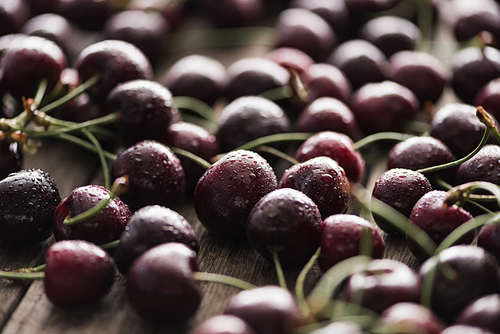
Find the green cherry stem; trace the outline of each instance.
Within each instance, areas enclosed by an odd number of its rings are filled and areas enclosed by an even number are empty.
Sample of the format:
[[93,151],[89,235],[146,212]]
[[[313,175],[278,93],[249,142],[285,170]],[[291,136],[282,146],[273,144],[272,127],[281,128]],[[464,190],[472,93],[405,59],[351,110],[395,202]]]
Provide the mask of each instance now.
[[254,150],[259,152],[265,152],[273,155],[286,161],[287,161],[293,165],[297,164],[301,163],[300,162],[286,154],[272,147],[265,145],[259,145],[261,146],[257,146]]
[[407,139],[416,136],[407,134],[395,132],[380,132],[367,136],[360,140],[354,143],[354,150],[360,150],[367,146],[376,142],[383,141],[403,141]]
[[102,200],[93,207],[92,208],[73,217],[67,216],[63,222],[63,225],[67,226],[71,226],[77,224],[90,218],[96,215],[102,211],[112,200],[124,193],[128,190],[128,176],[123,176],[116,179],[113,184],[110,191],[109,197],[103,200]]
[[279,87],[269,90],[268,90],[258,95],[268,100],[273,101],[277,101],[285,99],[287,99],[293,96],[293,90],[291,86],[287,85]]
[[[72,135],[64,133],[55,136],[55,138],[66,141],[81,147],[85,149],[94,153],[98,153],[98,152],[95,146],[88,142],[82,139]],[[112,161],[114,161],[117,159],[117,155],[114,154],[103,150],[103,153],[106,158]]]
[[220,274],[203,272],[194,272],[192,278],[198,281],[202,281],[215,282],[224,284],[228,285],[244,290],[248,290],[256,288],[256,286],[251,284],[247,282],[233,277]]
[[40,83],[37,91],[33,100],[33,102],[31,106],[33,111],[39,107],[46,92],[48,84],[48,80],[46,79],[42,79]]
[[306,264],[299,274],[296,281],[295,290],[296,299],[300,309],[303,317],[308,317],[311,312],[305,298],[304,289],[304,285],[307,273],[308,274],[321,252],[319,247],[311,258]]
[[237,148],[237,150],[250,150],[254,149],[259,146],[274,143],[286,141],[305,141],[314,134],[312,133],[307,133],[294,132],[290,133],[282,133],[270,135],[258,138],[247,143]]
[[169,147],[176,155],[181,156],[187,158],[196,163],[200,166],[206,169],[208,169],[213,165],[208,162],[200,157],[190,152],[177,147],[169,146]]
[[279,284],[282,289],[288,290],[287,284],[285,278],[284,272],[282,268],[281,263],[279,259],[279,250],[275,249],[275,247],[270,246],[269,248],[268,246],[270,253],[271,253],[278,279]]
[[95,136],[87,129],[82,129],[82,133],[88,138],[93,145],[97,151],[98,156],[100,161],[103,174],[104,181],[104,185],[106,189],[109,189],[111,185],[110,180],[110,175],[107,160],[101,145]]
[[109,242],[105,244],[100,245],[101,248],[105,250],[114,249],[119,246],[120,240],[115,240],[110,242]]
[[216,124],[218,123],[218,119],[217,115],[215,111],[211,106],[200,100],[192,97],[186,96],[177,96],[173,98],[174,106],[179,109],[185,109],[193,111],[204,119]]
[[0,271],[0,278],[4,278],[12,280],[26,280],[31,281],[35,280],[42,279],[44,278],[45,274],[43,271],[37,272],[31,272],[9,271]]

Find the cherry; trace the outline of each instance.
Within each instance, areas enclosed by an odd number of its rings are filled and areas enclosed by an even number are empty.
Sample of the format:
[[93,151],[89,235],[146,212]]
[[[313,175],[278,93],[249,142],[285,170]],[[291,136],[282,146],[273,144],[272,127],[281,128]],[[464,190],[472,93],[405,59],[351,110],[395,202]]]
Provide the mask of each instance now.
[[[455,229],[473,217],[469,212],[456,205],[450,205],[445,204],[447,197],[447,192],[438,190],[434,190],[427,193],[420,198],[415,205],[409,217],[411,223],[416,225],[429,235],[430,238],[438,245]],[[422,252],[417,243],[407,234],[407,245],[410,250],[419,260],[423,260],[427,258],[426,254]],[[471,231],[462,237],[458,242],[461,243],[470,244],[473,240],[475,235],[475,231]]]
[[12,0],[8,1],[2,1],[0,4],[0,36],[1,36],[18,32],[22,25],[28,18],[29,12],[23,0]]
[[408,88],[413,91],[419,100],[421,105],[428,101],[434,103],[438,101],[442,94],[445,86],[449,79],[449,75],[445,67],[438,58],[426,52],[410,51],[401,51],[394,54],[390,59],[392,69],[390,79]]
[[454,325],[466,325],[481,328],[493,332],[497,332],[500,327],[500,294],[490,294],[475,300],[468,304],[454,320]]
[[308,196],[297,190],[289,188],[282,188],[271,192],[263,197],[255,206],[250,213],[246,226],[246,235],[251,246],[268,261],[273,261],[272,252],[276,252],[283,268],[296,268],[304,265],[314,253],[319,246],[320,237],[321,215],[317,206]]
[[431,334],[440,334],[446,327],[442,320],[429,309],[420,304],[408,302],[400,302],[402,303],[397,303],[386,309],[382,314],[380,319],[382,324],[383,325],[387,326],[396,332],[404,330],[405,333],[412,334],[422,333]]
[[337,67],[346,75],[350,82],[354,91],[368,82],[380,82],[387,79],[388,69],[388,64],[386,56],[375,46],[369,42],[359,39],[353,39],[343,43],[338,46],[329,57],[328,62]]
[[[200,126],[194,124],[183,122],[176,122],[170,126],[167,132],[159,141],[167,145],[182,149],[192,153],[208,161],[217,154],[219,153],[217,142],[215,136],[211,134],[206,130]],[[206,169],[189,159],[181,156],[179,156],[186,178],[186,186],[188,194],[192,195],[199,179],[202,176]]]
[[20,144],[16,142],[9,143],[7,140],[0,140],[0,180],[6,178],[10,173],[19,172],[22,168],[24,155]]
[[361,27],[360,33],[360,37],[370,42],[377,47],[389,57],[399,51],[406,50],[414,50],[417,42],[421,39],[421,33],[418,27],[412,22],[406,19],[396,16],[384,15],[372,19],[367,22]]
[[257,95],[273,89],[286,86],[288,84],[290,77],[287,70],[270,60],[263,58],[244,58],[237,61],[228,67],[226,79],[224,85],[224,95],[231,101],[243,96]]
[[497,40],[500,36],[500,8],[499,4],[493,1],[481,1],[481,5],[464,0],[457,0],[453,3],[455,14],[455,18],[453,24],[454,34],[457,41],[464,41],[474,37],[483,31],[487,31],[493,34]]
[[407,88],[397,83],[390,81],[385,81],[378,83],[369,83],[363,86],[353,93],[350,99],[349,104],[355,116],[362,131],[366,134],[389,131],[402,131],[405,121],[413,119],[416,115],[419,108],[419,103],[417,98],[413,92]]
[[224,67],[219,61],[207,56],[199,55],[191,55],[182,58],[172,65],[160,81],[164,85],[169,88],[174,96],[189,96],[200,100],[212,106],[218,98],[222,95],[223,91],[224,81],[226,77],[226,71]]
[[125,10],[114,14],[107,19],[102,29],[105,39],[122,40],[128,42],[136,46],[147,55],[150,60],[154,61],[158,60],[162,50],[161,48],[164,37],[169,33],[170,27],[165,17],[160,13],[156,11],[132,10]]
[[99,82],[87,91],[92,99],[98,103],[102,103],[110,91],[119,83],[137,79],[153,80],[153,73],[151,65],[145,54],[135,46],[127,42],[116,40],[105,40],[90,45],[82,50],[75,63],[75,67],[78,71],[82,81],[85,81],[96,75],[99,76]]
[[185,7],[183,7],[183,3],[177,2],[166,2],[154,0],[132,0],[126,3],[126,9],[137,10],[148,10],[157,11],[161,13],[166,19],[172,29],[175,29],[183,20],[186,13]]
[[170,91],[158,82],[146,80],[132,80],[117,85],[110,92],[106,100],[106,109],[112,112],[116,111],[119,115],[117,126],[120,136],[127,144],[134,144],[145,139],[158,140],[166,134],[170,125],[178,118],[177,113],[177,109],[173,107],[172,95]]
[[[431,182],[422,174],[408,169],[398,168],[394,168],[383,173],[375,183],[372,193],[373,197],[387,204],[407,217],[409,217],[414,206],[422,196],[432,190]],[[380,228],[385,232],[391,234],[402,233],[390,225],[381,217],[375,216],[375,221]]]
[[300,8],[290,8],[281,12],[275,26],[278,32],[278,40],[275,47],[290,47],[298,49],[304,52],[316,61],[323,61],[335,46],[337,42],[337,37],[335,33],[325,20],[318,15],[308,10]]
[[365,171],[365,163],[363,158],[359,152],[354,151],[353,142],[347,135],[330,131],[323,131],[312,136],[301,145],[296,152],[295,157],[299,162],[304,162],[313,158],[321,156],[327,156],[338,162],[338,163],[344,170],[347,177],[353,182],[360,182],[364,179]]
[[156,204],[171,207],[175,207],[183,201],[185,194],[185,175],[180,161],[170,149],[164,145],[158,142],[148,140],[138,143],[119,154],[117,158],[111,167],[111,175],[113,179],[127,175],[129,178],[129,191],[119,197],[130,207],[131,211],[135,211],[144,206]]
[[69,226],[64,225],[64,220],[68,217],[74,217],[94,207],[101,201],[110,198],[110,192],[102,186],[91,185],[76,188],[64,199],[60,202],[55,211],[53,221],[53,229],[56,240],[71,239],[81,239],[92,242],[98,245],[104,244],[118,239],[124,230],[131,217],[130,211],[127,205],[118,198],[114,198],[103,210],[96,215],[86,220],[75,225]]
[[411,302],[418,303],[420,297],[421,281],[418,275],[410,268],[405,264],[396,260],[388,259],[377,259],[370,262],[364,270],[356,272],[350,275],[341,294],[340,299],[359,302],[361,306],[380,314],[385,310],[396,303],[405,302]]
[[228,237],[244,237],[247,218],[255,204],[265,195],[276,189],[277,185],[276,175],[270,165],[257,153],[244,150],[238,150],[228,153],[210,167],[199,180],[194,192],[194,205],[198,218],[205,228],[213,233]]
[[312,58],[302,51],[298,49],[289,47],[282,47],[271,50],[266,56],[266,58],[271,60],[278,64],[286,69],[298,72],[299,74],[307,70],[314,62]]
[[498,107],[500,102],[500,78],[492,80],[485,85],[477,94],[474,99],[474,105],[481,106],[490,114],[495,118],[499,118],[500,114],[500,108]]
[[475,97],[481,88],[490,81],[500,76],[500,51],[491,47],[486,47],[482,50],[475,47],[468,47],[455,54],[454,59],[452,78],[452,86],[456,95],[465,103],[472,104]]
[[[452,103],[444,106],[435,113],[431,123],[430,135],[440,140],[449,147],[449,148],[457,158],[463,157],[473,151],[481,141],[485,131],[485,125],[480,121],[476,115],[476,108],[470,105],[459,103]],[[499,144],[492,134],[486,143],[493,144]]]
[[[402,168],[416,170],[451,162],[456,160],[455,156],[445,144],[438,139],[431,137],[413,137],[398,143],[390,150],[387,163],[389,169],[396,168]],[[453,167],[426,176],[433,180],[434,175],[438,175],[449,182],[453,183],[457,169]]]
[[226,314],[222,315],[217,315],[206,320],[197,326],[188,333],[191,334],[229,334],[227,333],[236,334],[257,334],[251,326],[237,316]]
[[320,240],[321,252],[318,261],[320,269],[325,272],[339,262],[354,256],[359,255],[362,247],[369,244],[369,255],[374,258],[379,259],[383,256],[385,249],[385,243],[380,233],[365,219],[355,215],[347,214],[338,214],[327,217],[321,225],[321,242]]
[[359,137],[359,128],[355,117],[353,113],[347,105],[341,101],[337,99],[329,97],[320,97],[309,104],[303,109],[295,123],[295,129],[299,132],[310,132],[315,133],[323,131],[331,131],[347,134],[351,139],[355,139]]
[[222,152],[226,152],[234,149],[254,139],[273,134],[290,132],[290,123],[284,112],[278,105],[271,101],[259,96],[246,96],[238,98],[227,105],[219,116],[219,125],[216,136],[219,147]]
[[0,76],[1,86],[6,87],[8,92],[16,98],[20,100],[22,96],[29,97],[34,97],[42,80],[47,80],[47,91],[51,91],[58,83],[61,72],[67,65],[67,60],[61,48],[51,41],[42,37],[32,36],[26,36],[11,42],[2,54],[0,62]]
[[403,0],[380,0],[376,1],[368,0],[344,0],[349,11],[354,14],[358,15],[363,13],[378,12],[387,10],[392,8],[399,4]]
[[308,93],[308,99],[304,102],[311,102],[320,97],[331,97],[336,98],[347,104],[352,91],[351,85],[345,74],[336,67],[332,65],[324,63],[318,63],[310,66],[307,71],[302,73],[300,77],[306,90]]
[[81,240],[67,240],[57,242],[48,249],[46,256],[46,264],[44,282],[45,292],[48,299],[55,305],[61,307],[78,307],[97,302],[111,287],[115,278],[115,265],[113,260],[106,251],[91,243]]
[[102,0],[98,1],[90,0],[66,0],[57,2],[56,9],[57,13],[65,17],[70,21],[85,29],[98,31],[101,30],[105,22],[113,14],[113,7],[112,0]]
[[326,325],[325,327],[318,329],[314,330],[309,334],[327,334],[331,333],[346,334],[361,334],[364,332],[362,327],[358,323],[347,321],[337,321]]
[[120,238],[115,258],[118,268],[122,273],[126,273],[136,258],[149,249],[160,244],[170,242],[177,242],[185,244],[195,251],[199,252],[199,243],[197,235],[187,220],[180,214],[168,208],[156,205],[143,207],[134,213]]
[[223,2],[216,0],[197,0],[196,2],[205,16],[209,18],[216,26],[227,27],[248,26],[257,24],[263,17],[265,3],[261,0],[228,0]]
[[11,244],[28,245],[37,243],[46,240],[52,233],[52,221],[55,210],[61,199],[59,193],[57,186],[48,173],[38,169],[31,169],[29,170],[23,170],[12,174],[0,181],[0,241]]
[[186,245],[179,243],[171,242],[151,248],[134,261],[127,276],[126,292],[133,307],[141,316],[151,321],[166,323],[180,323],[185,321],[196,312],[201,301],[201,293],[199,287],[192,278],[192,273],[199,270],[196,259],[196,253]]
[[485,181],[500,185],[500,166],[498,166],[500,159],[500,146],[496,145],[485,145],[477,154],[460,165],[457,172],[457,183],[461,184],[463,183],[475,181]]
[[471,334],[492,334],[494,333],[481,328],[473,326],[459,325],[454,325],[448,327],[440,333],[445,334],[466,334],[464,333]]
[[328,157],[322,156],[307,160],[288,169],[284,172],[278,186],[280,188],[290,188],[298,190],[305,194],[314,201],[320,212],[323,219],[334,214],[343,213],[346,211],[350,195],[350,185],[344,171],[336,161]]
[[[441,252],[435,257],[430,258],[421,265],[419,275],[423,278],[437,265],[433,288],[431,294],[431,309],[444,320],[450,322],[472,301],[482,296],[500,292],[500,277],[498,271],[498,263],[494,256],[486,251],[479,247],[467,245],[457,245],[446,249]],[[445,270],[449,274],[445,276],[444,271]]]
[[500,263],[500,225],[496,224],[487,224],[482,227],[478,235],[477,244],[478,246],[483,248],[493,254],[497,259]]
[[231,315],[237,316],[254,328],[257,333],[262,334],[283,334],[292,332],[294,328],[297,328],[300,323],[300,310],[292,294],[288,291],[277,286],[263,286],[251,290],[241,291],[230,299],[225,313]]
[[33,14],[54,13],[56,12],[57,7],[59,4],[60,0],[28,0],[27,3],[29,3],[29,6]]

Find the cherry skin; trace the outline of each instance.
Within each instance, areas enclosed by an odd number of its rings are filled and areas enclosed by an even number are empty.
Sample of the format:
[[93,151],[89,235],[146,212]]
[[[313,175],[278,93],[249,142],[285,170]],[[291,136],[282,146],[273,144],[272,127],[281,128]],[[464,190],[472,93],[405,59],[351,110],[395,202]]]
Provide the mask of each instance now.
[[322,156],[307,160],[302,163],[293,166],[285,171],[279,183],[278,188],[290,188],[298,190],[307,195],[317,205],[323,219],[333,214],[344,213],[347,209],[348,202],[350,197],[350,185],[344,171],[336,161],[328,157]]
[[379,1],[365,0],[344,0],[349,11],[353,14],[359,15],[360,14],[378,12],[387,10],[392,8],[399,4],[403,0],[383,0]]
[[[467,245],[456,245],[444,250],[436,257],[430,258],[420,266],[419,275],[423,278],[436,264],[438,267],[434,281],[432,297],[431,309],[445,321],[450,322],[471,302],[479,297],[500,292],[500,277],[498,271],[498,263],[495,257],[491,254],[479,247]],[[451,271],[452,276],[447,278],[439,268],[439,266],[447,266]]]
[[191,334],[229,334],[227,333],[236,334],[257,334],[253,328],[243,320],[236,316],[227,314],[222,315],[217,315],[206,320],[197,326],[188,333]]
[[105,187],[94,185],[75,188],[70,195],[61,201],[55,210],[53,222],[53,229],[56,240],[73,239],[80,239],[92,242],[98,245],[104,244],[118,239],[124,230],[130,219],[131,215],[129,208],[120,198],[116,198],[110,201],[104,209],[96,215],[75,225],[69,226],[65,226],[63,223],[66,217],[74,217],[92,208],[101,201],[110,198],[110,193]]
[[454,2],[455,19],[453,25],[453,29],[456,40],[460,42],[467,40],[474,37],[484,31],[490,32],[497,40],[500,36],[500,5],[494,1],[482,1],[480,5],[472,3],[468,1],[461,0]]
[[396,331],[402,330],[406,333],[411,334],[416,334],[420,333],[425,334],[440,334],[446,327],[442,320],[430,310],[422,305],[416,303],[406,302],[402,302],[393,305],[384,311],[381,316],[381,323]]
[[305,88],[308,93],[308,96],[306,102],[311,102],[320,97],[329,97],[336,98],[347,104],[352,91],[351,85],[345,74],[336,67],[330,64],[322,63],[318,63],[310,66],[306,71],[302,73],[300,77]]
[[251,290],[241,291],[229,300],[225,314],[237,316],[254,328],[257,333],[262,334],[282,334],[289,333],[300,324],[300,311],[296,302],[293,296],[289,291],[277,286],[263,286]]
[[10,143],[3,139],[0,143],[0,180],[6,178],[10,173],[19,172],[22,168],[24,155],[20,144],[16,142]]
[[362,334],[364,331],[362,327],[358,323],[346,321],[337,321],[326,325],[325,327],[318,329],[314,330],[309,334],[327,334],[331,333],[346,334]]
[[38,169],[31,169],[29,170],[23,170],[12,174],[0,181],[0,241],[11,244],[26,245],[35,244],[45,240],[52,235],[52,220],[57,206],[61,200],[57,186],[52,178],[48,173]]
[[214,234],[230,238],[243,238],[245,234],[245,227],[248,216],[256,203],[265,195],[277,188],[277,181],[275,173],[267,161],[258,154],[254,152],[243,150],[238,150],[228,153],[210,167],[199,180],[195,189],[194,198],[194,205],[198,218],[205,228]]
[[465,325],[477,327],[493,332],[497,332],[500,327],[500,295],[497,293],[478,298],[467,305],[454,320],[454,325]]
[[493,254],[497,259],[500,263],[500,225],[496,224],[488,224],[483,226],[480,231],[478,235],[477,245],[483,248]]
[[298,49],[289,47],[281,47],[271,50],[266,56],[266,58],[271,60],[290,71],[295,71],[300,74],[308,69],[315,62],[312,58],[302,51]]
[[283,110],[276,103],[259,96],[248,96],[238,98],[227,105],[219,116],[219,125],[216,137],[219,148],[223,153],[234,149],[250,141],[264,136],[281,133],[289,132],[291,126],[289,121]]
[[354,151],[353,142],[347,135],[331,131],[322,131],[312,136],[299,147],[294,158],[300,162],[304,162],[313,158],[321,156],[327,156],[338,162],[338,163],[344,170],[347,177],[353,182],[360,182],[364,179],[365,173],[365,161],[359,152]]
[[58,1],[56,8],[57,13],[65,17],[70,21],[85,29],[97,31],[101,30],[104,24],[113,12],[113,4],[111,0],[102,0],[98,1],[88,0],[66,0],[62,1]]
[[474,156],[460,165],[457,172],[457,183],[461,184],[474,181],[485,181],[500,185],[500,166],[498,165],[500,160],[500,145],[486,145]]
[[230,0],[222,2],[215,0],[196,0],[197,4],[202,10],[204,15],[212,21],[214,25],[221,27],[234,27],[255,25],[263,18],[265,3],[261,0]]
[[285,268],[297,268],[304,265],[314,253],[319,246],[320,237],[321,215],[317,206],[308,196],[297,190],[289,188],[282,188],[271,192],[262,198],[251,211],[246,224],[246,235],[251,246],[268,261],[273,262],[273,257],[271,251],[277,252],[281,265]]
[[146,10],[157,11],[161,13],[165,18],[169,24],[169,25],[174,31],[178,26],[185,18],[186,10],[182,3],[172,2],[166,2],[154,0],[132,0],[126,3],[126,9],[137,10]]
[[219,61],[207,56],[199,55],[190,55],[180,59],[170,67],[159,81],[170,90],[174,96],[189,96],[200,100],[209,105],[213,105],[218,98],[222,96],[224,85],[224,81],[226,77],[226,71],[224,67]]
[[149,249],[160,244],[170,242],[177,242],[185,244],[195,251],[199,252],[199,243],[197,235],[187,220],[180,214],[168,208],[156,205],[143,207],[134,213],[131,218],[120,238],[115,257],[118,268],[122,273],[126,273],[136,258]]
[[453,325],[446,328],[440,333],[445,334],[462,334],[466,333],[471,334],[493,334],[493,332],[477,327],[473,326],[461,325]]
[[321,251],[318,263],[321,270],[325,272],[339,262],[351,257],[358,255],[362,246],[362,242],[366,239],[366,242],[370,242],[370,256],[376,259],[382,258],[385,250],[385,243],[380,233],[365,219],[355,215],[347,214],[338,214],[327,217],[321,225],[321,242],[320,240]]
[[115,278],[115,265],[113,260],[107,252],[94,244],[81,240],[63,240],[55,243],[48,249],[45,260],[46,266],[45,271],[44,282],[45,292],[48,299],[55,305],[59,307],[79,307],[99,301],[111,287]]
[[114,40],[105,40],[90,45],[82,50],[75,62],[75,68],[77,69],[82,82],[84,82],[95,75],[99,75],[99,82],[87,91],[90,97],[97,103],[102,103],[109,93],[117,84],[131,80],[140,79],[153,80],[153,73],[151,65],[149,61],[142,51],[132,44],[124,41]]
[[111,177],[115,179],[123,176],[128,175],[129,179],[129,191],[120,197],[130,208],[133,212],[144,206],[156,204],[169,207],[175,207],[183,201],[185,194],[185,175],[180,161],[170,149],[161,143],[147,140],[137,144],[120,153],[111,167]]
[[244,58],[237,61],[230,65],[227,69],[227,75],[224,84],[224,94],[230,102],[239,97],[257,95],[273,89],[286,86],[290,78],[288,71],[274,62],[268,59],[251,57],[252,58]]
[[117,123],[118,132],[125,143],[131,145],[145,139],[158,140],[167,133],[169,127],[174,121],[178,119],[178,111],[173,105],[172,95],[170,91],[158,82],[147,80],[132,80],[117,85],[109,94],[106,100],[106,108],[112,112],[118,112],[119,116]]
[[477,94],[474,99],[474,105],[478,106],[482,106],[487,112],[497,119],[500,117],[500,107],[499,109],[500,101],[500,78],[492,80],[485,85]]
[[192,278],[192,273],[199,270],[196,259],[196,253],[186,245],[179,243],[171,242],[151,248],[134,261],[127,275],[126,291],[133,308],[144,318],[151,321],[171,324],[184,322],[195,313],[201,303],[201,293],[197,284]]
[[23,0],[11,0],[9,1],[4,1],[0,3],[0,36],[16,33],[20,30],[21,27],[28,18],[29,14],[29,10]]
[[[409,217],[414,206],[422,196],[432,190],[432,186],[429,180],[423,174],[407,169],[399,168],[395,168],[387,171],[380,176],[375,183],[372,193],[373,197],[387,204],[407,217]],[[391,234],[403,233],[386,222],[382,217],[374,216],[376,224],[385,232]]]

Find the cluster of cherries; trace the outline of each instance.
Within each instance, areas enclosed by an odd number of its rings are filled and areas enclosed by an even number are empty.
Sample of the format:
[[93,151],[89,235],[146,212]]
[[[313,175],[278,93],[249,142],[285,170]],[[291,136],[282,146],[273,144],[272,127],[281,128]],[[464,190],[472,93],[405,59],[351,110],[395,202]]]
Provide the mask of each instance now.
[[[57,241],[47,252],[45,266],[1,272],[2,278],[44,279],[46,295],[56,306],[75,307],[98,301],[114,282],[116,267],[127,277],[127,293],[134,308],[145,318],[164,323],[184,322],[197,311],[202,297],[197,280],[216,280],[248,289],[231,298],[226,314],[209,319],[193,330],[192,334],[221,333],[273,334],[300,331],[313,333],[381,331],[417,333],[500,332],[500,291],[500,229],[498,213],[500,198],[500,136],[494,119],[500,115],[500,51],[489,44],[500,36],[500,5],[493,0],[413,1],[326,0],[320,1],[204,0],[174,1],[133,0],[117,9],[112,1],[68,0],[0,0],[0,93],[2,97],[0,127],[0,241],[28,245],[42,242],[53,234]],[[225,68],[219,61],[199,54],[180,58],[160,76],[154,73],[166,47],[175,47],[171,37],[188,15],[200,10],[216,25],[226,27],[261,24],[267,9],[280,12],[272,30],[274,48],[264,57],[243,58]],[[192,196],[197,216],[207,231],[224,238],[247,240],[256,251],[276,266],[281,286],[256,287],[233,278],[199,272],[197,262],[198,238],[190,224],[175,210],[187,195]],[[101,160],[105,186],[83,185],[62,200],[53,179],[42,170],[22,170],[23,150],[37,150],[37,139],[47,137],[68,141],[96,153]],[[417,44],[424,47],[438,18],[443,20],[448,7],[456,40],[473,43],[456,53],[451,72],[437,56],[415,50]],[[381,232],[406,236],[408,248],[422,264],[418,273],[399,261],[383,259],[385,244]],[[362,187],[366,177],[365,159],[387,153],[388,171],[379,177],[371,192]],[[84,28],[102,31],[102,40],[89,43],[77,53],[70,41]],[[307,298],[303,294],[303,277],[317,260],[323,275]],[[282,269],[302,268],[295,297],[286,289]],[[462,103],[447,104],[437,111],[431,110],[449,84]],[[387,10],[420,13],[408,19],[393,15],[370,15]],[[275,171],[282,158],[293,164],[278,179]],[[224,100],[228,102],[218,114],[214,110]],[[114,258],[103,249],[117,248]],[[118,155],[109,151],[126,145]],[[28,19],[27,7],[37,15]],[[419,19],[422,30],[410,20]],[[370,222],[371,214],[379,228]]]

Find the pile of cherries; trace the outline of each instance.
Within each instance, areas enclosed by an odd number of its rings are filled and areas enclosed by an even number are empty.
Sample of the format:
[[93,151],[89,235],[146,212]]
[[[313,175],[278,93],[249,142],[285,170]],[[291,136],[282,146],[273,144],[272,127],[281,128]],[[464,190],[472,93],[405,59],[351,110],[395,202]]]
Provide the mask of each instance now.
[[[500,333],[500,136],[495,118],[500,117],[500,51],[494,46],[500,35],[500,2],[492,0],[294,0],[290,1],[236,0],[131,0],[120,3],[110,0],[0,0],[0,242],[30,246],[54,236],[57,241],[48,249],[44,266],[0,272],[1,277],[13,279],[43,279],[48,300],[61,307],[76,307],[98,302],[113,284],[116,268],[127,278],[126,289],[131,304],[144,318],[168,324],[187,321],[197,310],[203,297],[197,281],[210,279],[245,289],[231,298],[225,314],[210,318],[192,330],[192,334],[222,333],[249,334],[313,333],[382,331],[392,333]],[[176,211],[186,197],[191,199],[202,226],[217,237],[245,240],[265,259],[275,264],[281,286],[256,287],[233,278],[200,272],[196,260],[200,242],[190,223]],[[37,169],[23,170],[23,153],[36,152],[40,139],[47,137],[67,141],[98,154],[102,167],[105,185],[86,185],[75,189],[63,200],[49,173]],[[251,42],[252,33],[270,39],[270,48],[266,55],[239,59],[226,68],[219,60],[200,54],[185,55],[159,74],[166,56],[196,34],[183,25],[194,18],[223,30],[206,30],[203,40],[209,47]],[[384,258],[386,236],[406,238],[408,248],[421,264],[418,273],[399,261]],[[439,22],[445,22],[458,50],[450,59],[431,38],[439,33]],[[303,279],[316,261],[323,274],[307,298],[303,291]],[[287,289],[282,270],[302,268],[294,295]],[[367,176],[376,160],[387,157],[387,170],[372,185]],[[434,110],[446,90],[453,91],[458,101]],[[113,257],[105,250],[117,248]]]

